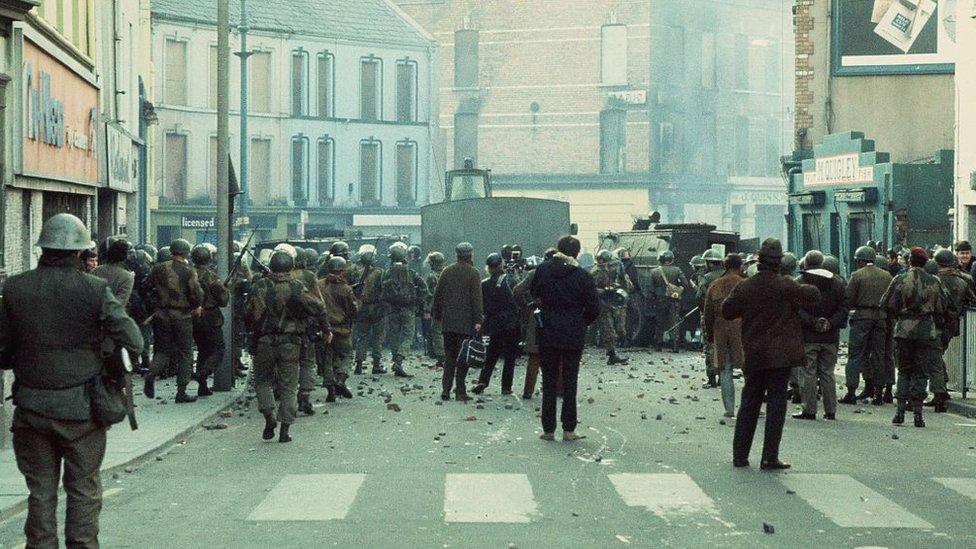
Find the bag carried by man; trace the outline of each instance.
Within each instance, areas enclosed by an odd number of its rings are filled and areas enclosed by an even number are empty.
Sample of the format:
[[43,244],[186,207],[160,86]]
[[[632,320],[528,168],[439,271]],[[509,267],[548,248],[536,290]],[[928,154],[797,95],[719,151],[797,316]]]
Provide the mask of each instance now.
[[463,339],[457,359],[458,365],[465,366],[471,369],[479,369],[484,366],[486,355],[486,345],[481,337]]
[[666,286],[666,293],[667,297],[673,300],[681,300],[685,287],[671,283],[666,274],[662,266],[658,268],[658,269],[663,280]]

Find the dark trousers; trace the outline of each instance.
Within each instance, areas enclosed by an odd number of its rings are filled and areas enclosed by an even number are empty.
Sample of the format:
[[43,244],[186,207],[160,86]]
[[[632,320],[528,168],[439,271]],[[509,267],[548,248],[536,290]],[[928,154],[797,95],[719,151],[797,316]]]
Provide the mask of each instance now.
[[186,387],[192,376],[192,366],[193,325],[191,318],[159,312],[153,321],[154,341],[154,351],[151,368],[153,374],[158,375],[170,369],[176,370],[178,387]]
[[582,350],[559,349],[548,347],[540,347],[540,356],[543,381],[542,425],[545,433],[554,433],[556,426],[556,401],[559,393],[560,365],[562,373],[562,406],[560,418],[564,431],[574,432],[578,423],[576,400],[578,376]]
[[222,360],[225,350],[222,328],[223,324],[223,316],[220,309],[205,310],[202,316],[193,320],[193,337],[197,350],[196,377],[199,382],[208,378],[215,370]]
[[896,339],[895,343],[897,352],[898,368],[898,375],[895,398],[900,401],[909,401],[913,403],[919,403],[926,398],[929,373],[934,366],[940,365],[941,359],[941,344],[939,340],[918,340]]
[[779,457],[779,450],[787,407],[787,390],[791,368],[777,368],[751,371],[744,373],[745,383],[741,396],[741,404],[736,423],[733,444],[733,459],[737,461],[748,460],[762,404],[765,398],[767,402],[762,461],[776,461]]
[[514,327],[491,335],[489,344],[486,354],[486,360],[479,377],[479,385],[489,386],[494,368],[500,357],[504,360],[501,385],[503,391],[511,391],[518,352],[518,342],[519,336],[518,329]]
[[856,390],[859,385],[859,378],[863,377],[867,384],[885,385],[883,369],[884,365],[885,341],[887,337],[887,327],[885,319],[862,319],[852,321],[850,325],[849,340],[849,353],[845,373],[846,385],[851,390]]
[[[13,432],[13,446],[18,468],[24,476],[29,490],[28,509],[24,530],[28,547],[58,547],[57,516],[59,482],[63,482],[67,502],[64,530],[67,547],[91,548],[98,547],[99,517],[102,505],[100,470],[106,447],[106,429],[95,427],[93,423],[50,420],[40,417],[30,426],[17,422],[16,417]],[[91,430],[80,436],[87,424]]]
[[461,395],[466,394],[465,379],[469,368],[465,365],[459,365],[457,361],[463,340],[472,337],[464,334],[448,332],[443,333],[445,355],[444,368],[442,376],[442,390],[443,394],[450,394],[452,387],[456,387],[456,393]]

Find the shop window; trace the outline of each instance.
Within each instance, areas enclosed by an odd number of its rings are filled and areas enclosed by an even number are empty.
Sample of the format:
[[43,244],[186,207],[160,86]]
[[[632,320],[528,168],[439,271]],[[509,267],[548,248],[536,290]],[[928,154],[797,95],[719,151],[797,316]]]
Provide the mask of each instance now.
[[271,73],[271,52],[265,51],[258,51],[253,53],[248,62],[249,92],[249,108],[250,112],[267,113],[272,112],[270,87]]
[[269,204],[271,199],[271,140],[263,138],[252,138],[250,148],[250,160],[248,197],[253,205],[260,206],[265,206]]
[[372,207],[379,206],[381,202],[382,165],[382,149],[380,141],[370,139],[362,141],[360,147],[360,199],[363,206]]
[[479,80],[479,34],[477,30],[467,29],[462,29],[455,32],[454,41],[454,87],[459,88],[477,88]]
[[418,66],[417,62],[407,59],[397,61],[397,84],[396,91],[397,113],[397,121],[402,122],[413,122],[417,120],[417,78]]
[[187,43],[181,40],[167,39],[165,45],[165,58],[164,95],[166,104],[173,105],[187,105],[186,77],[187,57]]
[[291,145],[292,173],[292,200],[295,206],[302,207],[306,206],[308,202],[308,196],[307,192],[308,184],[308,139],[300,133],[299,135],[292,138]]
[[291,57],[291,111],[292,115],[298,117],[308,115],[308,52],[300,48],[293,51]]
[[822,250],[822,234],[823,228],[822,217],[820,213],[804,213],[801,218],[802,224],[802,237],[803,251],[818,250]]
[[360,118],[363,120],[374,121],[382,119],[382,108],[381,104],[382,96],[382,60],[373,56],[361,59],[361,76],[360,83],[361,105]]
[[626,170],[626,125],[627,111],[620,109],[608,109],[600,112],[600,168],[602,174],[620,174]]
[[334,117],[335,91],[335,56],[330,52],[324,51],[318,54],[317,63],[317,102],[318,116],[323,118]]
[[334,141],[331,137],[325,136],[317,140],[317,180],[318,198],[320,205],[324,205],[332,203],[335,198],[335,150]]
[[416,191],[418,166],[417,157],[417,146],[416,142],[407,140],[397,143],[396,156],[396,190],[397,202],[400,207],[411,207],[415,205],[416,201]]
[[714,33],[707,32],[702,34],[701,41],[701,84],[703,88],[712,89],[716,87],[717,76],[716,71],[716,38]]
[[628,49],[627,26],[622,24],[606,24],[601,27],[601,69],[600,80],[601,84],[611,86],[623,86],[628,84]]
[[162,196],[166,203],[173,204],[182,204],[186,202],[187,168],[187,138],[186,134],[167,133],[165,137],[164,164],[165,168],[164,175],[164,186],[162,190]]

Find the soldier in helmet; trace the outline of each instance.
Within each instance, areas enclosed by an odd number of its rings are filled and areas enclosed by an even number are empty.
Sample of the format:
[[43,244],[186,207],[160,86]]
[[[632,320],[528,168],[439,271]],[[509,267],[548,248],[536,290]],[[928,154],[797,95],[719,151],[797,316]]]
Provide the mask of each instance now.
[[357,375],[363,373],[363,365],[368,349],[372,359],[372,373],[377,374],[386,373],[381,363],[383,341],[385,333],[385,320],[387,308],[382,298],[382,290],[380,284],[383,270],[376,266],[376,247],[370,244],[360,246],[357,255],[358,260],[346,277],[349,278],[360,307],[353,328],[355,350],[355,371]]
[[349,246],[346,242],[342,241],[337,241],[331,245],[329,252],[330,257],[341,257],[344,259],[349,260],[349,256],[350,250]]
[[316,274],[318,268],[320,264],[320,256],[319,252],[315,249],[310,247],[304,249],[306,258],[306,270]]
[[673,353],[679,352],[680,344],[676,325],[680,319],[680,306],[683,295],[688,285],[683,273],[674,263],[674,253],[667,249],[659,254],[659,268],[652,269],[650,279],[653,293],[656,299],[656,306],[658,318],[655,342],[656,349],[660,352],[664,344],[665,337],[669,337]]
[[329,274],[318,282],[319,291],[322,296],[326,314],[333,336],[330,344],[320,339],[316,344],[320,351],[320,372],[323,377],[323,385],[328,391],[326,402],[334,402],[336,394],[345,398],[352,398],[352,394],[346,385],[353,353],[352,336],[352,327],[358,311],[355,295],[346,277],[346,260],[340,256],[329,258],[328,265]]
[[934,398],[924,405],[933,406],[936,413],[943,413],[947,411],[946,402],[949,398],[947,387],[947,373],[944,355],[952,339],[960,334],[960,320],[967,307],[976,304],[976,296],[973,291],[973,283],[968,274],[960,272],[957,259],[950,248],[942,248],[935,255],[935,260],[938,266],[937,274],[948,294],[948,301],[946,315],[940,334],[940,342],[943,355],[938,363],[933,365],[933,369],[930,375],[930,388]]
[[135,279],[134,273],[125,266],[132,245],[122,237],[114,237],[107,239],[104,257],[105,262],[94,269],[91,274],[107,281],[115,297],[125,308],[128,304],[133,290]]
[[220,363],[224,355],[225,347],[222,330],[224,319],[221,309],[229,303],[229,291],[211,266],[213,259],[209,248],[199,244],[191,251],[191,257],[198,280],[203,291],[202,313],[193,319],[193,336],[197,349],[197,360],[195,378],[198,383],[197,397],[211,396],[212,392],[208,386],[208,379]]
[[642,329],[642,311],[644,307],[644,300],[637,267],[634,263],[630,250],[623,248],[618,248],[614,254],[622,269],[628,285],[631,290],[628,301],[624,320],[622,343],[628,347],[636,344]]
[[232,274],[230,292],[233,297],[231,310],[233,331],[232,336],[232,359],[235,367],[235,371],[238,376],[244,376],[246,369],[242,361],[242,354],[245,346],[246,332],[244,325],[244,310],[246,302],[253,280],[253,276],[246,257],[249,253],[240,243],[235,242],[235,261],[241,253],[245,257],[241,257],[236,271]]
[[422,278],[408,266],[408,247],[402,243],[394,243],[389,249],[390,266],[384,273],[381,280],[382,296],[389,308],[388,319],[388,327],[391,331],[391,343],[393,359],[393,370],[396,377],[414,377],[405,371],[403,362],[409,352],[415,333],[415,321],[418,309],[422,310],[426,302],[427,288]]
[[0,310],[0,353],[5,359],[0,368],[13,369],[15,410],[12,418],[13,448],[18,469],[24,476],[30,494],[24,531],[27,547],[58,547],[57,507],[59,483],[63,482],[66,498],[65,540],[69,547],[98,547],[98,526],[102,495],[100,471],[106,448],[106,424],[93,415],[88,390],[101,376],[103,365],[100,351],[109,345],[139,355],[143,342],[138,329],[103,279],[82,273],[80,253],[90,246],[90,234],[81,219],[62,212],[45,221],[37,245],[42,252],[35,269],[8,278]]
[[910,405],[914,413],[914,423],[916,427],[925,427],[922,411],[929,374],[933,364],[939,364],[942,350],[940,327],[945,318],[950,298],[938,277],[924,273],[923,267],[928,260],[927,254],[923,248],[916,247],[910,250],[910,267],[908,271],[895,277],[882,299],[881,303],[885,310],[895,321],[893,332],[899,373],[896,392],[897,412],[892,422],[896,424],[903,424],[906,411]]
[[[852,275],[845,291],[845,307],[850,310],[849,351],[845,374],[847,394],[838,401],[845,404],[856,404],[859,399],[873,397],[873,404],[882,405],[885,388],[890,392],[893,381],[886,378],[884,364],[886,341],[889,337],[885,311],[880,307],[882,297],[893,280],[890,272],[876,264],[876,252],[868,246],[861,246],[855,252],[855,261],[857,269]],[[862,394],[856,394],[861,376],[865,384]]]
[[173,254],[171,253],[170,246],[164,246],[158,250],[156,257],[155,264],[163,263],[172,260]]
[[625,276],[620,266],[613,261],[612,251],[604,249],[599,251],[596,257],[597,263],[590,271],[597,289],[601,296],[601,305],[600,316],[597,322],[597,329],[601,346],[606,349],[608,360],[608,365],[626,364],[628,359],[620,357],[616,352],[615,340],[617,335],[616,330],[617,319],[623,316],[623,308],[612,304],[613,293],[620,289],[627,289]]
[[255,283],[246,305],[245,322],[252,335],[252,354],[254,358],[254,379],[259,407],[266,421],[262,439],[271,440],[280,421],[279,442],[286,443],[292,440],[289,431],[298,410],[299,372],[302,349],[308,343],[309,323],[318,323],[326,343],[331,342],[332,334],[326,321],[322,301],[313,297],[304,284],[293,277],[294,258],[282,249],[272,254],[270,262],[271,274]]
[[170,244],[172,259],[154,266],[149,276],[154,288],[156,309],[153,321],[155,345],[151,372],[146,376],[144,392],[148,398],[155,398],[155,377],[169,368],[175,368],[177,377],[176,403],[192,403],[197,399],[186,394],[186,388],[192,376],[193,318],[201,316],[204,295],[196,272],[187,262],[191,249],[187,240],[177,239]]
[[435,360],[434,370],[443,370],[444,362],[444,344],[441,323],[436,321],[432,318],[431,311],[433,300],[433,292],[437,285],[440,276],[445,266],[445,258],[441,252],[431,252],[427,258],[429,269],[425,282],[428,289],[428,296],[426,300],[424,319],[428,326],[425,332],[427,336],[427,352],[429,357]]
[[[705,301],[709,286],[724,275],[725,271],[723,264],[724,260],[718,251],[710,248],[702,254],[701,258],[707,271],[700,277],[697,287],[696,304],[700,312],[704,310]],[[715,363],[710,341],[714,339],[703,335],[703,350],[705,354],[705,367],[707,380],[702,388],[715,388],[719,386],[719,376],[723,365]],[[704,322],[701,328],[705,329]]]
[[[414,323],[414,332],[412,344],[413,351],[423,351],[426,344],[426,336],[424,320],[424,310],[429,297],[429,291],[427,295],[423,296],[424,307],[418,307]],[[415,245],[410,245],[408,249],[408,265],[411,270],[419,275],[422,273],[423,265],[422,247]]]
[[[314,415],[314,409],[309,396],[316,386],[317,361],[315,341],[319,339],[319,320],[309,318],[308,323],[308,333],[301,350],[300,359],[298,406],[299,411],[306,415]],[[306,269],[307,265],[307,255],[304,249],[296,246],[294,256],[293,279],[301,282],[310,293],[314,299],[322,300],[316,275]]]

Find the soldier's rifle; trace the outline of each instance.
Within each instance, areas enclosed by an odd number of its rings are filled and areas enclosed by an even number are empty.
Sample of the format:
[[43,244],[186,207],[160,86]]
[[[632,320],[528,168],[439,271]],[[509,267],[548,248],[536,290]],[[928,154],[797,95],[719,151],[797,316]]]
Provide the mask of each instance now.
[[247,240],[242,247],[242,252],[238,255],[232,268],[229,273],[227,278],[224,282],[224,287],[228,286],[235,275],[240,266],[246,251],[249,253],[249,248],[257,229],[253,229]]
[[679,322],[664,332],[666,334],[670,333],[678,328],[689,318],[694,314],[699,311],[699,307],[696,307],[690,311],[685,315],[682,318]]

